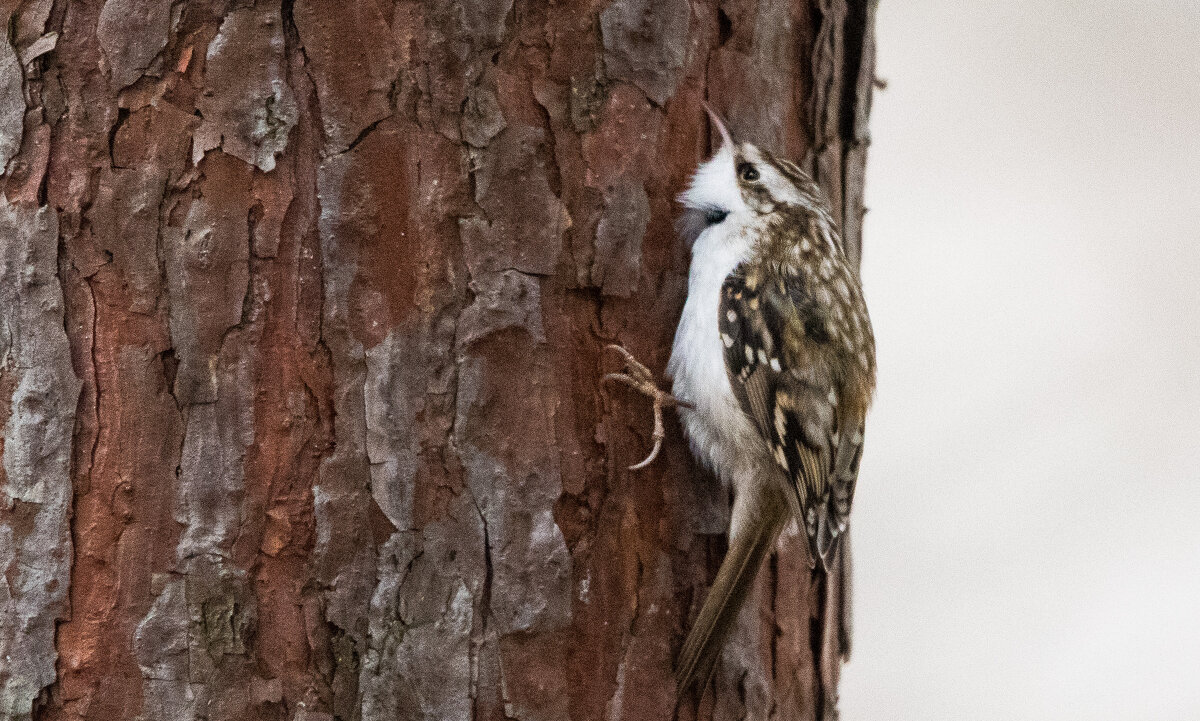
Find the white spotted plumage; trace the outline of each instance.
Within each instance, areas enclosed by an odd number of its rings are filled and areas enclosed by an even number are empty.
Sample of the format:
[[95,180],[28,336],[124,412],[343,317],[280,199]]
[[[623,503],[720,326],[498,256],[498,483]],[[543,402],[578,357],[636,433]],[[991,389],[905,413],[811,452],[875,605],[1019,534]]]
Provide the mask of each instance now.
[[687,295],[668,363],[675,398],[686,404],[678,412],[693,453],[735,491],[727,555],[680,653],[677,672],[681,688],[706,678],[755,576],[785,524],[795,518],[807,537],[814,573],[827,573],[850,507],[862,444],[862,422],[874,383],[874,345],[855,272],[845,256],[829,207],[813,180],[795,166],[749,144],[736,145],[714,117],[724,142],[716,153],[698,168],[680,201],[705,222],[693,245]]

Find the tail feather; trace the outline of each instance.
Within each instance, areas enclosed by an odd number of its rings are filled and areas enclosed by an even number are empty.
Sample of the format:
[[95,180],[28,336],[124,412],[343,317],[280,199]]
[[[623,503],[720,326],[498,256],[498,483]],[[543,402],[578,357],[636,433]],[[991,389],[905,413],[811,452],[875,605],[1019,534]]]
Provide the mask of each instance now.
[[751,590],[753,581],[781,531],[785,515],[781,512],[777,518],[765,519],[731,540],[729,549],[720,567],[716,578],[695,622],[682,647],[676,669],[677,691],[680,695],[694,684],[703,685],[707,683],[723,646],[733,628],[740,610]]
[[841,539],[837,549],[837,560],[839,584],[838,605],[837,609],[839,645],[843,662],[849,661],[852,648],[853,615],[852,604],[853,583],[851,552],[849,530],[841,534]]
[[817,611],[820,621],[819,632],[812,637],[814,662],[818,664],[819,682],[815,690],[816,706],[819,710],[818,718],[837,719],[837,693],[842,663],[849,659],[850,648],[851,616],[850,599],[850,565],[848,535],[843,534],[834,540],[841,540],[832,548],[833,558],[823,559],[822,566],[814,567],[811,583],[817,594],[820,606]]

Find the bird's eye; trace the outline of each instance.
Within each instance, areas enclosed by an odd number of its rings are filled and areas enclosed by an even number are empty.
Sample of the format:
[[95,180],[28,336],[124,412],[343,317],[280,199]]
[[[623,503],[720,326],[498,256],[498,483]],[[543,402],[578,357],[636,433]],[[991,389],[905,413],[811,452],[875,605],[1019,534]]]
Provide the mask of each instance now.
[[745,162],[738,165],[738,173],[740,178],[745,181],[750,182],[756,181],[761,177],[759,172],[751,163]]
[[728,211],[717,209],[709,209],[705,215],[705,221],[707,225],[713,225],[721,223],[728,215]]

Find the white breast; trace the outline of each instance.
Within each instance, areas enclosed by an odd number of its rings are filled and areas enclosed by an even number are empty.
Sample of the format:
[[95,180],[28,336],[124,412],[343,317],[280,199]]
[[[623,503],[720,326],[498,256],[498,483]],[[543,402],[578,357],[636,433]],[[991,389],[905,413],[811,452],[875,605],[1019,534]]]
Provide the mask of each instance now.
[[720,290],[727,276],[751,254],[751,242],[748,234],[727,220],[704,231],[694,244],[686,301],[676,333],[667,372],[673,379],[673,395],[694,405],[692,409],[680,409],[680,417],[694,454],[726,482],[739,483],[739,465],[763,452],[765,447],[750,419],[742,410],[733,392],[726,370],[723,345],[718,325]]

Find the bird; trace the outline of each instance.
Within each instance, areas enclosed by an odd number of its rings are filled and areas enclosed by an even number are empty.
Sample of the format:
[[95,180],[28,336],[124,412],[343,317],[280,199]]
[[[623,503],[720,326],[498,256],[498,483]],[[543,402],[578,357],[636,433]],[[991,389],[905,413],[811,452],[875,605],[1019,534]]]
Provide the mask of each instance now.
[[679,227],[694,229],[686,296],[667,368],[671,393],[659,389],[650,370],[619,345],[612,346],[625,360],[624,372],[605,375],[653,397],[655,418],[654,448],[637,469],[655,460],[663,440],[662,408],[675,406],[693,455],[733,490],[728,550],[676,662],[677,691],[706,685],[762,564],[790,519],[805,533],[814,583],[828,590],[827,577],[846,531],[863,449],[864,424],[875,388],[875,341],[857,269],[849,258],[829,203],[817,184],[795,164],[749,142],[736,142],[718,116],[705,106],[722,142],[714,154],[699,165],[679,199],[684,209]]

